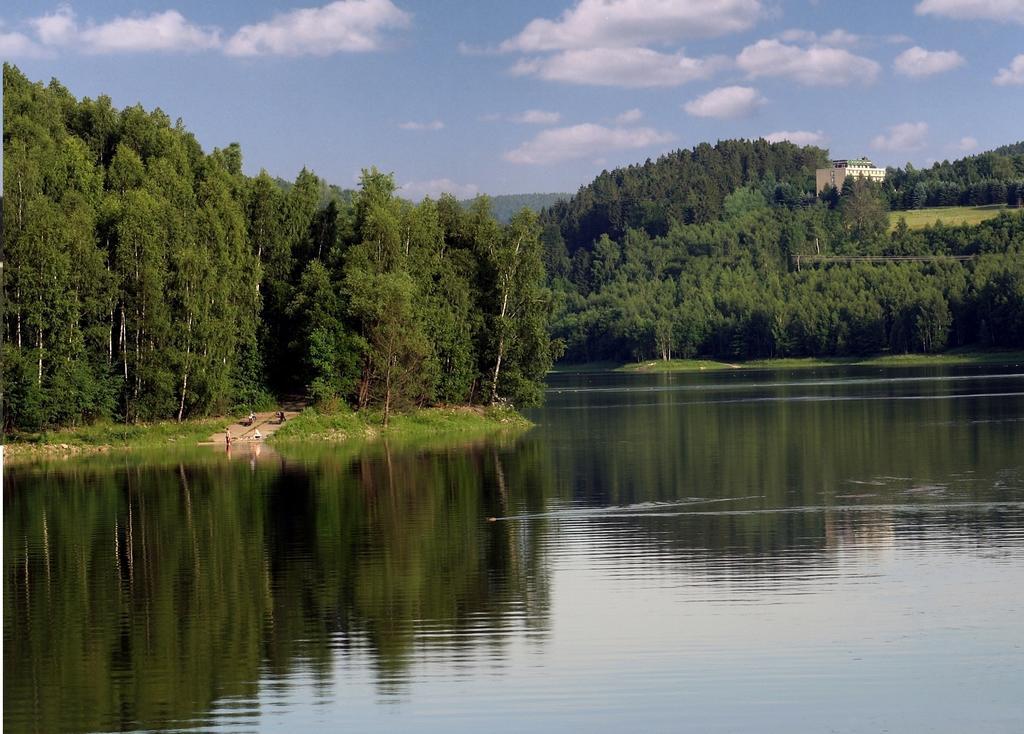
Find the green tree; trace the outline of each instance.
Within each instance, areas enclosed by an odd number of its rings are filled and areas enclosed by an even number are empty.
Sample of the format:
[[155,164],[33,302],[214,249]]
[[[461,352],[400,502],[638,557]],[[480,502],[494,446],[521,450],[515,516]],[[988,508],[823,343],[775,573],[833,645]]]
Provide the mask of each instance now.
[[525,209],[512,218],[504,233],[487,227],[479,228],[477,245],[488,280],[483,296],[489,307],[485,352],[493,360],[489,369],[489,402],[496,402],[501,394],[514,402],[526,404],[540,401],[540,382],[553,361],[553,351],[546,329],[549,295],[545,288],[539,225],[535,213]]

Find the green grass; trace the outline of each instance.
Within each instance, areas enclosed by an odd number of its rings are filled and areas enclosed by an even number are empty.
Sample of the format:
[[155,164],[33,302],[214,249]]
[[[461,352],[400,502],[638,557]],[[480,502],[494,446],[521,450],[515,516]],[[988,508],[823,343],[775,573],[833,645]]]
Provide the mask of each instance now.
[[[414,410],[404,414],[393,414],[388,429],[381,428],[381,412],[365,411],[357,413],[345,408],[328,413],[309,408],[280,428],[267,442],[277,445],[323,442],[348,442],[358,446],[384,437],[390,441],[420,445],[441,445],[454,439],[476,439],[503,432],[519,432],[533,425],[512,408],[437,407]],[[229,418],[217,417],[180,422],[169,421],[130,425],[104,422],[82,427],[32,433],[23,432],[9,435],[4,455],[14,463],[42,461],[73,455],[89,455],[129,449],[153,454],[170,449],[191,449],[222,431]]]
[[102,421],[86,426],[34,432],[18,432],[7,435],[6,455],[11,459],[43,457],[56,454],[70,454],[128,448],[151,448],[179,445],[191,446],[206,439],[212,434],[222,429],[225,419],[221,417],[190,420],[181,422],[167,421],[133,424],[116,423],[111,421]]
[[688,360],[652,361],[628,364],[617,367],[615,371],[632,372],[679,372],[718,371],[740,369],[792,369],[837,366],[878,366],[883,367],[947,365],[994,364],[1024,364],[1024,352],[1006,351],[975,352],[963,351],[952,351],[940,354],[918,354],[880,355],[868,357],[792,358],[765,359],[731,363],[708,360]]
[[934,224],[940,220],[944,223],[950,225],[968,224],[973,225],[998,216],[1000,212],[1008,210],[1005,205],[987,205],[974,207],[959,206],[955,207],[938,207],[922,209],[890,212],[889,216],[890,230],[894,230],[902,217],[906,220],[909,229],[920,229]]
[[743,363],[733,363],[704,359],[673,359],[668,361],[662,360],[655,360],[637,363],[630,363],[617,367],[615,371],[632,372],[682,372],[717,371],[743,368]]
[[370,441],[381,438],[420,442],[457,436],[474,437],[507,430],[517,431],[532,427],[531,423],[513,409],[500,407],[474,408],[460,406],[417,409],[403,414],[392,414],[388,428],[382,428],[382,414],[376,411],[364,411],[356,412],[346,409],[325,413],[309,407],[295,418],[290,420],[267,441],[274,444],[301,441]]

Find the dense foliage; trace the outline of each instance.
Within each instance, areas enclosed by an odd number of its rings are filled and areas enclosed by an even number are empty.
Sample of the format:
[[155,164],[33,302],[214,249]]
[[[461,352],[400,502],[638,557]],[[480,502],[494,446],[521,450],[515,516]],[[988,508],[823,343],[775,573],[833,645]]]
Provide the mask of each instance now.
[[[322,402],[383,409],[451,402],[537,401],[544,372],[562,345],[571,360],[667,358],[703,354],[728,358],[936,351],[955,346],[1024,347],[1024,215],[1012,211],[975,227],[887,228],[889,207],[933,203],[935,191],[966,191],[969,201],[1019,198],[1024,161],[1019,144],[922,171],[893,169],[883,186],[851,182],[815,198],[813,172],[828,159],[823,149],[762,141],[723,141],[603,174],[568,201],[557,201],[539,217],[525,208],[500,225],[486,196],[466,205],[448,196],[414,205],[398,197],[391,176],[366,170],[357,193],[332,187],[304,169],[290,185],[268,175],[244,176],[237,144],[206,154],[181,122],[136,106],[117,111],[108,98],[76,100],[60,83],[31,84],[16,68],[4,66],[5,285],[3,367],[5,426],[30,429],[112,417],[128,421],[201,415],[269,402],[272,394],[299,393]],[[814,256],[926,257],[882,262],[814,261]]]
[[673,224],[708,223],[722,217],[725,198],[737,188],[752,184],[765,187],[770,200],[793,206],[812,198],[815,169],[827,164],[826,150],[810,146],[801,148],[788,142],[770,143],[765,141],[725,140],[713,145],[704,143],[692,149],[672,152],[655,161],[604,172],[567,202],[556,203],[543,218],[547,246],[571,256],[580,248],[588,246],[604,234],[620,242],[628,229],[643,229],[653,236],[665,235]]
[[1024,203],[1024,143],[1019,143],[952,162],[947,161],[937,162],[929,169],[917,169],[908,163],[905,168],[888,169],[884,191],[892,209],[897,210],[937,206],[1007,205],[1018,207]]
[[[815,201],[802,196],[778,197],[778,181],[772,177],[734,190],[723,198],[718,218],[701,223],[674,218],[669,226],[627,226],[620,235],[613,226],[590,242],[576,242],[573,251],[564,246],[579,234],[580,201],[548,212],[544,236],[549,270],[558,299],[554,333],[565,342],[567,357],[573,361],[665,359],[702,355],[733,359],[785,356],[854,355],[887,352],[933,352],[966,345],[1024,348],[1024,213],[1006,213],[975,227],[935,227],[910,232],[904,223],[889,233],[884,187],[849,180],[842,191]],[[823,261],[814,258],[868,256],[893,258],[879,262]],[[672,199],[651,199],[644,205],[665,210],[674,205]],[[663,170],[650,166],[622,175],[627,179]],[[656,185],[638,180],[632,185],[640,189]],[[899,260],[910,256],[924,258],[920,261]],[[954,260],[949,256],[970,256],[969,260]]]
[[494,220],[483,197],[467,213],[452,197],[413,205],[396,197],[392,176],[366,170],[360,191],[350,198],[303,169],[292,186],[282,187],[265,172],[251,179],[241,173],[241,151],[235,143],[206,155],[190,132],[158,110],[115,109],[108,98],[76,100],[61,84],[31,84],[16,68],[4,65],[5,294],[3,368],[6,427],[33,428],[115,417],[128,421],[199,415],[269,401],[271,392],[308,394],[320,401],[346,400],[361,408],[380,406],[386,416],[395,407],[445,402],[535,401],[552,356],[546,323],[549,309],[536,215],[524,210],[503,227]]

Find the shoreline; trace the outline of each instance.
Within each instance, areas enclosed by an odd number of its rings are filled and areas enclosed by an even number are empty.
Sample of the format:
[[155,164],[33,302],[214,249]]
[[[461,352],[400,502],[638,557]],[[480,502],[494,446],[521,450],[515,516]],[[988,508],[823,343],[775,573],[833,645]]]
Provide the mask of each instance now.
[[1024,365],[1024,351],[993,351],[975,352],[971,351],[930,354],[881,355],[865,357],[820,357],[776,358],[731,362],[708,359],[694,359],[652,360],[636,363],[601,362],[559,366],[549,374],[596,372],[657,373],[692,372],[705,372],[762,369],[798,369],[832,367],[905,367],[976,365]]
[[[380,412],[343,410],[325,413],[309,407],[288,420],[276,433],[261,440],[239,440],[237,446],[285,446],[306,443],[368,444],[384,439],[413,442],[425,440],[475,438],[505,431],[523,431],[535,425],[514,409],[505,407],[440,406],[418,409],[402,414],[393,414],[389,427],[382,428]],[[223,416],[182,421],[166,421],[131,425],[106,422],[77,428],[55,430],[13,437],[4,447],[5,464],[11,465],[107,454],[121,454],[132,451],[207,447],[223,450],[223,442],[211,442],[211,435],[222,435],[226,425],[238,425],[239,417]]]

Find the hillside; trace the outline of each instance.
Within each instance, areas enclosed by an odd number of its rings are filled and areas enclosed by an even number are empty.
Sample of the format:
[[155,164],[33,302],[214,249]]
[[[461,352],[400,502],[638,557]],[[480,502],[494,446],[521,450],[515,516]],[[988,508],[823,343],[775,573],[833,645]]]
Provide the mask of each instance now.
[[921,229],[941,222],[946,225],[976,224],[998,216],[1000,212],[1005,210],[1007,206],[1000,204],[971,207],[939,207],[910,210],[899,210],[889,212],[890,228],[895,229],[901,220],[905,221],[909,229]]
[[[955,347],[1024,347],[1024,212],[998,205],[943,210],[945,227],[890,227],[890,216],[931,218],[936,210],[890,213],[890,199],[900,192],[888,181],[882,185],[849,179],[842,191],[814,197],[813,169],[827,158],[824,150],[761,141],[723,141],[602,174],[570,200],[547,209],[542,216],[548,280],[555,294],[554,336],[562,341],[568,362],[668,359],[698,355],[730,360],[769,357],[819,357],[936,352]],[[960,176],[967,192],[999,192],[1007,198],[1016,190],[1017,157],[988,153],[939,167]],[[871,261],[849,260],[870,255]]]
[[904,168],[889,168],[883,189],[891,210],[917,209],[930,207],[1000,205],[1020,206],[1024,198],[1024,141],[953,161],[937,162],[927,169],[917,169],[909,164]]
[[545,224],[557,226],[569,255],[581,247],[588,247],[604,233],[617,241],[631,228],[642,228],[652,236],[665,235],[673,223],[705,223],[717,220],[722,216],[725,198],[736,189],[751,184],[766,185],[769,199],[794,206],[813,198],[815,169],[827,164],[828,151],[814,146],[800,147],[788,142],[770,143],[763,140],[724,140],[712,145],[703,143],[689,150],[674,151],[656,160],[603,172],[590,184],[583,187],[566,203],[553,205],[544,218]]
[[[565,193],[532,193],[530,194],[520,194],[498,195],[490,197],[492,215],[501,223],[508,223],[514,214],[525,208],[538,213],[560,201],[567,201],[571,198],[571,194]],[[464,209],[468,209],[473,203],[474,199],[466,199],[459,202]]]
[[[651,237],[664,236],[674,224],[705,224],[723,219],[725,198],[741,187],[755,187],[770,204],[791,208],[814,204],[814,169],[828,165],[828,151],[813,146],[799,147],[788,142],[770,143],[763,140],[727,140],[670,153],[655,160],[603,172],[568,200],[550,207],[543,217],[550,245],[572,256],[579,247],[590,248],[603,235],[619,241],[629,229],[642,229]],[[895,211],[931,207],[1020,206],[1024,199],[1024,141],[956,160],[937,162],[929,169],[890,168],[881,191],[885,208]]]

